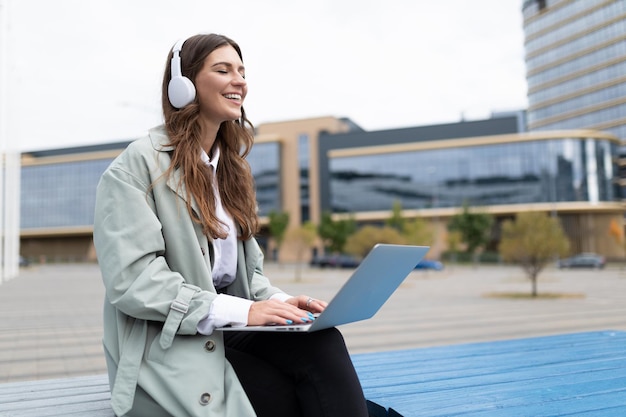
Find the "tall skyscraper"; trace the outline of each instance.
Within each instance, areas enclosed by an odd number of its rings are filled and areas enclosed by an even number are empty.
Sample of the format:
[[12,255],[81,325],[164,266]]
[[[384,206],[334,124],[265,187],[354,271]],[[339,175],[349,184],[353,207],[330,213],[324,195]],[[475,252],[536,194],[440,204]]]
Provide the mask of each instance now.
[[528,127],[530,131],[590,128],[611,133],[626,141],[626,0],[525,0],[522,7],[524,27],[528,91]]

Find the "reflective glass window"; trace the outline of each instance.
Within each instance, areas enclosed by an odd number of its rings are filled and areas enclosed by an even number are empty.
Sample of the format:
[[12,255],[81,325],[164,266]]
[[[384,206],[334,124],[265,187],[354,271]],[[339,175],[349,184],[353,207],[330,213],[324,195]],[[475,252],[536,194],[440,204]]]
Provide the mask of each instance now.
[[[24,229],[66,227],[92,226],[94,220],[95,198],[96,188],[101,176],[113,159],[103,159],[40,165],[24,165],[21,169],[21,188],[20,227]],[[252,172],[255,179],[260,215],[266,215],[272,210],[280,210],[280,174],[279,170],[280,148],[279,143],[263,143],[254,145],[248,157]]]
[[112,159],[93,160],[43,165],[21,166],[21,229],[89,226],[93,225],[96,187],[102,174],[112,161]]
[[570,42],[550,48],[538,55],[529,57],[526,61],[527,70],[531,71],[538,67],[554,62],[585,50],[591,51],[609,40],[618,38],[623,35],[626,29],[626,20],[621,20],[612,23],[596,31],[587,34],[578,38],[574,39]]
[[562,9],[554,12],[566,23],[554,27],[550,32],[550,37],[540,36],[532,38],[525,45],[527,53],[531,54],[535,51],[550,45],[554,44],[572,37],[579,33],[589,30],[589,28],[602,24],[612,17],[617,16],[624,10],[623,2],[615,2],[598,8],[587,13],[577,19],[567,21],[563,19]]
[[[531,36],[566,19],[606,2],[606,0],[590,0],[563,2],[560,0],[547,0],[545,3],[550,13],[545,13],[537,7],[538,1],[531,1],[528,6],[524,8],[523,15],[525,20],[538,15],[538,17],[525,24],[524,29],[527,37]],[[552,9],[557,3],[559,7],[556,9]]]
[[[615,123],[615,128],[601,128],[621,138],[625,137],[624,134],[624,129],[626,126],[624,123],[624,115],[626,115],[626,104],[621,104],[580,115],[576,115],[568,118],[545,124],[541,123],[540,130],[573,129],[586,128],[597,129],[595,126],[613,122]],[[529,113],[529,125],[531,129],[540,129],[533,125],[531,116]]]
[[[626,55],[626,42],[618,42],[602,48],[595,49],[586,54],[571,59],[543,69],[537,72],[529,72],[527,79],[529,91],[533,95],[541,92],[545,89],[544,84],[552,83],[553,84],[562,78],[594,68],[613,66],[607,74],[612,78],[616,78],[623,75],[623,67],[618,64],[622,64]],[[551,85],[546,87],[550,88]]]
[[[544,102],[566,96],[572,93],[578,93],[586,89],[597,88],[603,84],[607,85],[609,81],[623,80],[626,73],[626,43],[625,41],[624,50],[622,56],[623,61],[577,77],[536,90],[529,93],[529,106],[534,106],[542,104]],[[592,68],[593,62],[585,62],[586,66]]]
[[614,171],[612,154],[615,150],[608,141],[594,140],[560,139],[469,147],[360,156],[331,158],[329,163],[331,180],[330,187],[331,208],[336,212],[353,212],[390,210],[395,201],[399,201],[404,209],[422,209],[436,207],[460,207],[465,202],[475,206],[548,202],[581,201],[613,201],[616,197],[612,180]]
[[310,196],[309,173],[309,138],[308,134],[300,134],[298,137],[298,155],[300,174],[300,193],[301,221],[306,223],[310,218]]
[[564,101],[558,102],[539,108],[529,111],[528,118],[529,123],[531,123],[555,116],[563,116],[569,113],[576,115],[581,109],[589,109],[596,105],[618,101],[626,96],[626,83],[620,83],[622,84],[612,85],[606,88],[588,92],[587,94],[583,94]]
[[249,163],[255,180],[256,190],[256,195],[259,208],[259,215],[266,216],[272,211],[281,211],[280,202],[280,145],[276,142],[270,142],[268,143],[256,143],[247,157]]

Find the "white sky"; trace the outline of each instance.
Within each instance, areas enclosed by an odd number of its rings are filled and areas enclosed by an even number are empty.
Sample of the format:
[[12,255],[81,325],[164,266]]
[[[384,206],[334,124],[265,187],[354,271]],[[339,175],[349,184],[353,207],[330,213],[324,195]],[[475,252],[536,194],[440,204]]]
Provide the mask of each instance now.
[[160,86],[167,53],[178,38],[201,32],[218,32],[233,38],[242,47],[250,92],[244,106],[253,124],[321,116],[348,117],[368,131],[458,121],[463,117],[470,119],[487,118],[492,111],[518,110],[527,106],[521,7],[522,0],[321,0],[311,1],[281,0],[0,0],[9,22],[0,36],[5,36],[8,61],[3,68],[7,80],[7,134],[9,146],[28,151],[127,140],[143,135],[148,128],[160,123]]

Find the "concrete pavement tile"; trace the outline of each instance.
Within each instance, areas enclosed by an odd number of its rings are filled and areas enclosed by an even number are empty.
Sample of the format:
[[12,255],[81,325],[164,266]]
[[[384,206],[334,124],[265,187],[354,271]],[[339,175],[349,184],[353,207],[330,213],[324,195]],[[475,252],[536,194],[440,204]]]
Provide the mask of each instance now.
[[[617,268],[609,268],[603,271],[563,271],[550,268],[540,275],[539,292],[584,293],[584,298],[545,300],[493,298],[485,294],[509,292],[530,292],[530,283],[520,268],[507,266],[451,266],[440,272],[414,271],[372,319],[340,327],[351,353],[356,353],[496,340],[595,330],[626,330],[626,272]],[[102,302],[104,294],[98,266],[93,264],[37,266],[23,270],[19,277],[0,285],[0,382],[18,381],[106,373],[106,367],[102,349]],[[274,284],[291,294],[307,294],[316,298],[330,300],[350,274],[350,270],[322,270],[305,267],[301,269],[301,280],[296,282],[294,265],[267,264],[264,271]]]

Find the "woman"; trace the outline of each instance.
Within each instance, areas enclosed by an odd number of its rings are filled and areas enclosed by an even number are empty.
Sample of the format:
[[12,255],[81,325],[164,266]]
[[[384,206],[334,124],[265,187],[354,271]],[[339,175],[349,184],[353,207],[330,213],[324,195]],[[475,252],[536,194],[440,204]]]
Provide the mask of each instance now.
[[263,256],[254,237],[258,225],[253,179],[245,157],[252,146],[253,134],[242,105],[248,91],[240,47],[227,37],[213,34],[197,35],[176,44],[169,55],[163,81],[162,102],[165,124],[149,131],[148,136],[132,143],[111,165],[103,175],[97,191],[94,239],[106,291],[104,311],[104,345],[112,393],[112,406],[117,416],[367,416],[364,396],[341,334],[335,329],[305,334],[282,334],[259,332],[220,332],[219,327],[307,322],[313,319],[312,313],[323,311],[327,303],[302,295],[293,297],[272,286],[262,271]]

